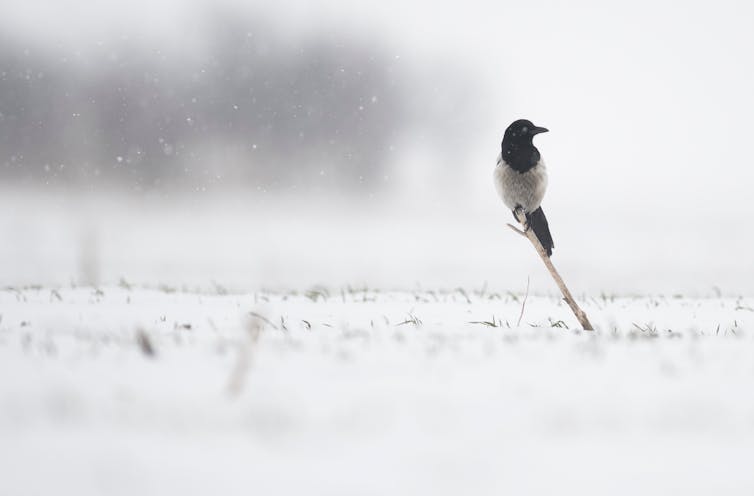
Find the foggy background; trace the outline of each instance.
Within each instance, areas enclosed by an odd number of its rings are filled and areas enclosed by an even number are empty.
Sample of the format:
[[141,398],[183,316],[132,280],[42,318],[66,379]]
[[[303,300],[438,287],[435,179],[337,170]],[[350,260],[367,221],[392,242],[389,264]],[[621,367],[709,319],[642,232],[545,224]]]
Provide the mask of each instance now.
[[387,288],[481,286],[521,291],[531,275],[533,292],[552,293],[555,289],[529,245],[504,227],[512,218],[494,192],[491,178],[503,131],[512,120],[525,117],[551,130],[535,140],[549,168],[550,186],[543,205],[555,239],[554,261],[575,292],[751,293],[754,288],[750,223],[754,210],[747,196],[752,180],[749,139],[754,98],[752,8],[741,2],[645,2],[606,6],[598,2],[370,2],[337,2],[136,1],[4,2],[0,22],[0,278],[3,285],[119,283],[246,290],[250,288],[365,285]]

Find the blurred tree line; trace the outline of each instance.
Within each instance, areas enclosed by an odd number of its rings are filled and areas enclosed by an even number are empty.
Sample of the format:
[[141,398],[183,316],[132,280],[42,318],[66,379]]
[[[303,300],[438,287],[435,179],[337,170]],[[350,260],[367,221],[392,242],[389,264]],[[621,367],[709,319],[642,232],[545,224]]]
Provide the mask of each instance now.
[[[264,25],[228,15],[210,18],[201,51],[183,54],[120,37],[72,48],[4,39],[0,45],[0,177],[6,180],[20,179],[32,182],[95,184],[113,183],[140,190],[166,186],[195,186],[219,183],[256,185],[265,188],[303,187],[314,180],[369,185],[381,178],[396,139],[419,127],[431,127],[437,146],[453,147],[446,137],[458,134],[459,107],[432,104],[420,88],[435,81],[414,81],[400,60],[371,43],[329,33],[293,41],[280,36]],[[461,81],[440,99],[463,100],[465,82]]]

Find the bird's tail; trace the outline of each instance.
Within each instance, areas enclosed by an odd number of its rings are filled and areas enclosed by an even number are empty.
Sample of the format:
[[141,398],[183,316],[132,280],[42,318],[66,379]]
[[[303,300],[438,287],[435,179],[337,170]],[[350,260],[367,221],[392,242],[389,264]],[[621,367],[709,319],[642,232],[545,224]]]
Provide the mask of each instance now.
[[548,222],[541,207],[526,215],[529,226],[533,230],[546,252],[548,256],[551,256],[554,243],[549,229]]

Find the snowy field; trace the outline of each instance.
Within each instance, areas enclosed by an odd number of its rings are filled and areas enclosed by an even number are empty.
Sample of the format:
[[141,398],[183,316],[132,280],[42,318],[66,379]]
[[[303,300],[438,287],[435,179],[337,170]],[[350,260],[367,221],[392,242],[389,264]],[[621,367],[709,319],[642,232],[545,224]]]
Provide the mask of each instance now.
[[452,494],[754,494],[754,412],[754,298],[625,297],[600,295],[580,301],[598,330],[592,333],[576,330],[567,306],[552,297],[528,296],[521,325],[517,326],[524,295],[470,288],[441,291],[386,292],[360,288],[311,288],[297,292],[186,292],[170,287],[139,289],[124,282],[119,286],[3,289],[0,298],[0,495],[62,494],[308,494],[325,495]]
[[[0,496],[304,495],[309,496],[754,495],[754,228],[752,129],[754,2],[675,2],[489,2],[298,0],[114,0],[73,2],[4,0],[0,22],[0,422]],[[553,262],[597,330],[582,332],[530,244],[504,226],[513,219],[493,190],[492,175],[505,127],[523,117],[552,130],[536,142],[547,164],[549,186],[543,205],[555,243]]]

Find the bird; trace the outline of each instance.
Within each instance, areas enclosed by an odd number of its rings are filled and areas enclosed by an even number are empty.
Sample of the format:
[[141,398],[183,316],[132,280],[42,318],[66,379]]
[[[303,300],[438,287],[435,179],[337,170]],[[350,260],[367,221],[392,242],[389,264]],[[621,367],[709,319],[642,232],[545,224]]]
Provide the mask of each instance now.
[[554,245],[547,220],[541,206],[548,182],[546,167],[539,151],[533,144],[533,138],[538,134],[548,132],[548,129],[534,125],[530,120],[520,119],[513,122],[505,131],[494,172],[494,184],[503,202],[512,212],[517,221],[516,210],[522,209],[526,217],[526,229],[532,229],[548,256],[551,256]]

